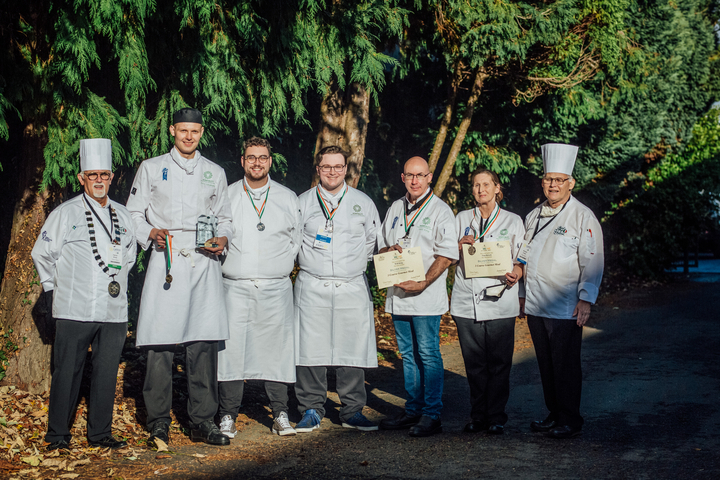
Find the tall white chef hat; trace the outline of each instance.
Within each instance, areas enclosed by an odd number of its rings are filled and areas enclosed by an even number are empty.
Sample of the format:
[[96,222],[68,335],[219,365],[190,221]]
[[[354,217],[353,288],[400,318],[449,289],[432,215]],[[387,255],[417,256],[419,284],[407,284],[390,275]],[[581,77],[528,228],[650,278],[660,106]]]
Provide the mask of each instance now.
[[563,173],[572,176],[574,166],[579,148],[580,147],[566,144],[550,143],[541,146],[544,169],[544,173]]
[[80,157],[81,171],[102,170],[112,171],[111,140],[98,138],[99,139],[84,139],[80,140]]

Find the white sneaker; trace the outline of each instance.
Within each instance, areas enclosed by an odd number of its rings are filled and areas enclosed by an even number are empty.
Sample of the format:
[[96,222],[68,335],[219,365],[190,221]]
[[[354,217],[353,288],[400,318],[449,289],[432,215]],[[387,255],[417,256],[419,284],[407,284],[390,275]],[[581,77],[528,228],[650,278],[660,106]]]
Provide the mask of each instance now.
[[220,432],[230,438],[234,438],[237,434],[237,430],[235,424],[235,423],[230,415],[226,415],[221,419],[220,426]]
[[272,430],[272,434],[277,434],[281,436],[292,435],[296,435],[296,430],[292,427],[290,423],[286,412],[281,412],[275,419],[273,423]]

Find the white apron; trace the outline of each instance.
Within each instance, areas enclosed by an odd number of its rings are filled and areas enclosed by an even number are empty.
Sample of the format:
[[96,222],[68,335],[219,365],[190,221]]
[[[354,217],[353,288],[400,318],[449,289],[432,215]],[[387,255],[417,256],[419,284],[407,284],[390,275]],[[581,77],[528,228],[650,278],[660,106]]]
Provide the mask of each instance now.
[[196,341],[226,340],[229,336],[226,309],[223,292],[221,266],[218,256],[202,253],[193,248],[195,241],[195,232],[169,231],[173,237],[173,259],[171,273],[173,280],[171,284],[165,283],[166,267],[164,251],[153,246],[145,279],[140,306],[136,346],[175,344]]
[[321,279],[301,270],[295,282],[294,293],[298,365],[309,366],[318,366],[329,365],[336,366],[377,367],[373,305],[367,280],[364,274],[351,279]]
[[295,383],[295,346],[294,323],[288,320],[293,318],[292,285],[289,277],[278,279],[240,280],[223,280],[227,310],[230,318],[230,338],[219,344],[218,367],[218,381],[224,381],[251,379],[259,379],[290,383]]

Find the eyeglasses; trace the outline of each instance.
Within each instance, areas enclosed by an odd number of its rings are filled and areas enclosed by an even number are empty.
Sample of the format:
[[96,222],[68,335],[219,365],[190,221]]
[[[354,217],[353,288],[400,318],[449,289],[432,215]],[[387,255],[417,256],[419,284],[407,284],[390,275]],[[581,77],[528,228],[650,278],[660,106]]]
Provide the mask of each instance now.
[[403,173],[405,179],[411,181],[415,179],[415,178],[420,179],[424,178],[430,175],[429,171],[427,174],[413,174]]
[[562,186],[565,182],[571,179],[571,177],[562,178],[556,177],[555,178],[551,177],[545,177],[542,179],[542,183],[546,185],[551,185],[554,183],[558,185],[558,186]]
[[249,155],[244,157],[247,162],[248,163],[252,164],[259,163],[266,163],[271,157],[267,155],[257,156],[251,155]]
[[111,172],[100,172],[102,173],[94,172],[83,172],[84,177],[88,179],[89,180],[93,181],[97,180],[98,176],[104,181],[109,180],[111,176]]
[[318,169],[324,173],[331,173],[329,172],[334,171],[337,173],[341,173],[346,167],[346,165],[317,165]]

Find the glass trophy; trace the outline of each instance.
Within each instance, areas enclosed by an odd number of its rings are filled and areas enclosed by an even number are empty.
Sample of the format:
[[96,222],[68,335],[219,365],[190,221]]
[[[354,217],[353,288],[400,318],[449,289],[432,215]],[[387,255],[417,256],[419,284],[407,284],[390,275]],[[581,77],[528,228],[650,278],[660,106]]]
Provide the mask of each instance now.
[[218,219],[213,215],[199,215],[196,228],[196,247],[201,248],[208,247],[213,248],[218,246],[218,244],[213,243],[209,240],[217,236]]

